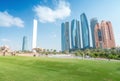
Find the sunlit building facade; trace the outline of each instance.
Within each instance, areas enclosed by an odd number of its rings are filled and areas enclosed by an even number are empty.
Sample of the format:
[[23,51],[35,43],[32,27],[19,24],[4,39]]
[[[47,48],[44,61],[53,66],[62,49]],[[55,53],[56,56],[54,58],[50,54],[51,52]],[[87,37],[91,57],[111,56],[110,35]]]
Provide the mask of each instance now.
[[111,22],[109,21],[102,21],[101,24],[101,28],[103,35],[103,47],[106,48],[111,48],[115,47],[115,42],[114,35]]
[[101,37],[103,37],[102,33],[101,26],[98,22],[95,26],[94,32],[95,44],[95,48],[103,48],[103,38]]
[[66,23],[62,23],[61,26],[61,36],[62,40],[61,41],[62,47],[62,51],[69,51],[70,49],[70,44],[69,31],[69,22],[64,22]]
[[95,37],[94,30],[95,32],[95,27],[98,22],[97,18],[92,18],[90,21],[91,34],[92,43],[92,47],[95,48],[96,47],[95,42]]
[[107,47],[107,49],[115,47],[115,41],[113,32],[112,25],[110,21],[102,21],[101,24],[97,23],[96,27],[95,25],[95,30],[94,34],[95,36],[95,40],[96,48],[102,48],[106,49]]
[[27,48],[27,37],[25,35],[23,38],[22,48],[22,52],[23,51],[29,50]]
[[90,48],[90,35],[88,23],[87,18],[85,14],[86,13],[82,13],[80,16],[81,23],[82,35],[83,49]]
[[78,20],[73,19],[71,22],[71,49],[73,50],[80,49],[81,48],[80,35],[80,24]]

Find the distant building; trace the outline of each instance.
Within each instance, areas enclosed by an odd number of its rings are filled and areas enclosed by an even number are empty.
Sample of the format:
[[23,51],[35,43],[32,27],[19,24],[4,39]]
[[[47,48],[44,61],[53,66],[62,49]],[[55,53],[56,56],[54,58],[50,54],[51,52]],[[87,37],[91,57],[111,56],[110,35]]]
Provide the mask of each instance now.
[[82,35],[83,49],[90,48],[90,35],[88,23],[87,18],[85,14],[86,13],[82,13],[80,16],[81,23]]
[[22,52],[23,51],[29,50],[27,48],[27,37],[25,35],[23,38],[22,48]]
[[71,22],[71,49],[74,50],[82,48],[81,47],[80,34],[80,25],[79,21],[73,19]]
[[95,32],[95,27],[98,22],[97,18],[92,18],[90,21],[91,34],[92,42],[92,47],[95,48],[96,47],[95,42],[95,37],[94,30]]
[[73,19],[71,22],[71,26],[69,26],[69,22],[62,23],[61,26],[61,45],[62,51],[73,51],[81,49],[87,49],[91,48],[92,45],[92,48],[101,48],[106,49],[107,47],[107,49],[115,47],[115,41],[113,32],[112,25],[110,21],[102,21],[99,25],[97,18],[92,18],[90,21],[90,27],[89,27],[86,15],[84,14],[86,13],[82,13],[80,16],[80,22],[77,20]]
[[62,47],[62,51],[69,51],[70,49],[70,44],[69,31],[69,22],[64,22],[66,23],[62,23],[61,26],[61,42],[62,46],[60,47]]

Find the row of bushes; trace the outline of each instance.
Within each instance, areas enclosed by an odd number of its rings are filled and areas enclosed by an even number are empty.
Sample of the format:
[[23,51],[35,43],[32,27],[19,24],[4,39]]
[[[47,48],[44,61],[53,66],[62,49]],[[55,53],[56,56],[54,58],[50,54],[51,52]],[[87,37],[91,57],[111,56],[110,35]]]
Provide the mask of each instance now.
[[113,49],[91,49],[81,50],[77,50],[73,52],[76,56],[83,56],[81,57],[85,56],[88,56],[96,58],[102,58],[115,59],[119,59],[120,61],[120,49],[116,48],[111,48]]

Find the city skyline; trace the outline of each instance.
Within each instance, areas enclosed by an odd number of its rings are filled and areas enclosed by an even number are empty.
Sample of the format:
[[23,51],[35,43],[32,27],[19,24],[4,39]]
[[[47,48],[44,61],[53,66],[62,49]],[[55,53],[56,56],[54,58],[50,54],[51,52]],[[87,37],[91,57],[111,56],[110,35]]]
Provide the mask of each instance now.
[[[55,49],[60,50],[61,48],[61,23],[66,21],[70,21],[69,22],[73,19],[75,19],[79,20],[79,15],[84,12],[85,13],[86,13],[88,21],[88,25],[90,26],[90,19],[96,17],[100,22],[103,20],[108,20],[112,22],[113,30],[114,32],[116,45],[120,45],[120,35],[119,31],[120,31],[119,25],[120,27],[119,21],[120,23],[119,13],[120,15],[120,8],[119,10],[120,4],[119,6],[120,1],[118,0],[114,1],[104,0],[100,0],[98,1],[94,0],[88,1],[90,0],[75,0],[77,1],[71,0],[30,0],[32,1],[26,0],[27,1],[21,0],[18,1],[14,0],[11,1],[7,0],[1,0],[0,3],[0,27],[0,46],[3,45],[7,45],[11,47],[12,49],[19,50],[21,49],[22,41],[23,36],[27,36],[28,40],[28,49],[31,49],[32,47],[32,39],[33,19],[36,18],[37,18],[39,22],[38,25],[38,32],[37,47],[49,49]],[[47,9],[48,11],[48,13],[44,13],[46,12]],[[51,13],[52,15],[48,14]],[[109,4],[106,3],[110,2],[109,3]]]

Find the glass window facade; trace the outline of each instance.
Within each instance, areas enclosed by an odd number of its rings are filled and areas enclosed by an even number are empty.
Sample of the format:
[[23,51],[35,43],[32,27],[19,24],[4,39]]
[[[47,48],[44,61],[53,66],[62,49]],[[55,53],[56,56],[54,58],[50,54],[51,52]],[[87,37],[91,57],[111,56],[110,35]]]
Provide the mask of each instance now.
[[27,49],[27,37],[25,35],[23,38],[22,50],[22,51],[26,51]]
[[92,37],[92,47],[95,48],[96,47],[95,42],[95,37],[94,33],[95,29],[95,26],[98,22],[97,18],[92,18],[90,21],[90,25]]
[[69,51],[70,49],[70,45],[69,32],[69,22],[64,22],[66,23],[62,23],[61,26],[61,41],[62,47],[62,51]]
[[81,48],[80,43],[80,25],[79,21],[73,19],[71,23],[71,42],[72,50],[79,49]]
[[83,49],[89,48],[90,46],[90,36],[88,23],[87,18],[85,14],[86,13],[84,13],[80,15],[81,23],[82,35]]

